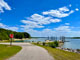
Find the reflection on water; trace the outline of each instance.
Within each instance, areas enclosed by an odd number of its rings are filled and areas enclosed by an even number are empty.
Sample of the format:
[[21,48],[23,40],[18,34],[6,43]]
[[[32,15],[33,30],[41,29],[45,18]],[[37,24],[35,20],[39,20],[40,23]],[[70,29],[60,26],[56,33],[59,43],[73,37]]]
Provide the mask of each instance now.
[[[70,42],[65,42],[63,46],[61,47],[65,48],[69,48],[76,49],[80,49],[80,39],[65,39]],[[29,40],[24,40],[24,42],[32,42],[32,41],[36,42],[40,41],[45,42],[45,40],[49,39],[47,38],[33,38]]]

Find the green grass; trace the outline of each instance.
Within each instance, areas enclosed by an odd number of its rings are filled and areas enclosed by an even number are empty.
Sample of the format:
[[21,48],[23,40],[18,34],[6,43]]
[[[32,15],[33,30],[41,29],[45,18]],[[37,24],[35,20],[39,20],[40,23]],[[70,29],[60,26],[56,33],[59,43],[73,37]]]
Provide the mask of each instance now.
[[53,56],[55,60],[80,60],[80,54],[75,53],[71,52],[64,51],[59,49],[48,47],[36,44],[35,42],[34,44],[44,48]]
[[4,60],[14,55],[21,50],[21,47],[19,46],[14,46],[4,45],[0,44],[0,60]]

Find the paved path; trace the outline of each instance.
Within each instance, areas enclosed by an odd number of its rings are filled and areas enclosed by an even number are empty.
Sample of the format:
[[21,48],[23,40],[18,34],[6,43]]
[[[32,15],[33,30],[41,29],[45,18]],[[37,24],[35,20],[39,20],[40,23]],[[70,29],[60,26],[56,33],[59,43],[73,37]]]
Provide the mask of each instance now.
[[[9,59],[7,60],[55,60],[51,57],[53,56],[50,56],[48,52],[43,48],[38,46],[33,45],[29,43],[13,43],[13,45],[17,45],[22,47],[22,50],[18,53]],[[10,44],[8,43],[0,43],[1,44]]]

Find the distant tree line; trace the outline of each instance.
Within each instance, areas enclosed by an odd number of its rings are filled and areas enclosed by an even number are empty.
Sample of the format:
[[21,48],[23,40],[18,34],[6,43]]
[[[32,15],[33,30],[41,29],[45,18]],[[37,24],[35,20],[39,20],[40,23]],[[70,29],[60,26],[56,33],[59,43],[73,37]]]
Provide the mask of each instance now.
[[19,39],[26,38],[30,38],[31,37],[29,33],[25,32],[17,32],[5,29],[1,28],[0,29],[0,40],[9,40],[9,35],[12,34],[14,35],[14,38]]
[[72,37],[72,39],[80,39],[80,37]]

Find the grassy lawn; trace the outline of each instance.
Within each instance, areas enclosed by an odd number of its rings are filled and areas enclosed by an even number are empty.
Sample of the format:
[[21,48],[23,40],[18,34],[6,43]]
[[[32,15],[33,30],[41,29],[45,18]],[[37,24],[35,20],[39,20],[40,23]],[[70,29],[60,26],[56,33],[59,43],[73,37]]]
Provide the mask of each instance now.
[[49,47],[43,46],[36,44],[34,45],[37,45],[46,49],[55,59],[56,60],[80,60],[80,54],[69,52],[58,49]]
[[4,60],[12,56],[21,50],[21,47],[19,46],[14,46],[4,45],[0,44],[0,60]]

